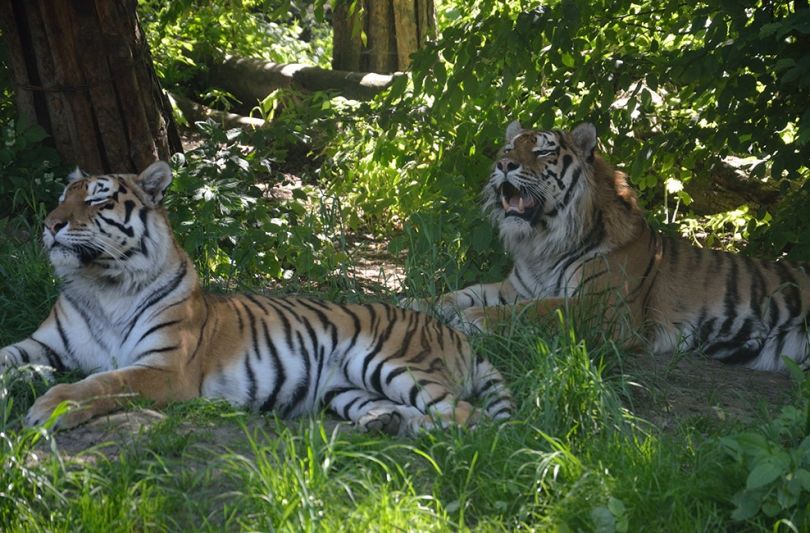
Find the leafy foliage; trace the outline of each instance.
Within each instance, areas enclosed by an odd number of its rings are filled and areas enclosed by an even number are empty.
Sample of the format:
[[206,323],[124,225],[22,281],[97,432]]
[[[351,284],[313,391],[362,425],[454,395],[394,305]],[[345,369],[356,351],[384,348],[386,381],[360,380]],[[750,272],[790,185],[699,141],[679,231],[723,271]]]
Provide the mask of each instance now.
[[[445,25],[438,40],[415,55],[411,81],[400,80],[386,96],[368,109],[371,123],[351,132],[333,146],[336,175],[346,178],[340,185],[362,200],[368,224],[400,220],[421,209],[433,211],[444,201],[471,202],[483,182],[506,123],[515,118],[539,128],[569,127],[584,119],[596,123],[603,148],[613,162],[627,170],[648,204],[658,201],[664,185],[708,178],[711,167],[730,155],[755,157],[754,176],[780,183],[789,198],[775,214],[751,211],[749,219],[784,218],[784,226],[756,228],[757,251],[804,256],[809,235],[798,212],[804,193],[794,194],[810,176],[810,121],[805,102],[810,101],[809,64],[805,52],[810,32],[810,9],[801,9],[802,2],[755,3],[751,5],[714,0],[697,4],[668,0],[662,3],[570,0],[547,2],[475,0],[462,7],[447,2],[440,18]],[[678,197],[688,201],[688,193],[679,188]],[[346,156],[352,146],[361,157]],[[469,225],[479,227],[478,218]]]
[[175,156],[176,168],[172,191],[166,202],[178,237],[197,263],[198,269],[204,282],[292,277],[294,271],[299,277],[325,278],[340,259],[332,241],[324,232],[331,221],[310,212],[307,204],[320,201],[317,196],[310,196],[311,190],[298,186],[290,189],[291,198],[284,200],[273,195],[274,186],[283,185],[283,174],[275,169],[276,162],[284,153],[273,149],[274,137],[266,131],[249,132],[239,129],[224,131],[211,122],[197,125],[204,139],[201,145],[182,156]]
[[138,10],[148,37],[158,73],[167,87],[186,86],[190,80],[201,78],[205,66],[200,61],[201,57],[209,56],[221,61],[225,54],[259,57],[280,63],[300,62],[306,57],[315,64],[326,66],[331,58],[331,43],[328,25],[317,21],[307,2],[288,0],[240,0],[235,2],[227,0],[206,1],[194,0],[139,0]]
[[3,178],[0,182],[0,219],[16,215],[43,215],[47,206],[54,202],[63,186],[61,173],[63,169],[59,164],[59,157],[55,150],[41,143],[48,136],[40,126],[28,124],[12,119],[4,123],[0,122],[0,133],[3,143],[0,147],[0,174]]
[[747,473],[744,486],[731,498],[736,507],[731,516],[735,521],[747,520],[761,513],[768,517],[782,520],[800,530],[806,530],[810,523],[810,417],[810,380],[794,363],[790,362],[792,373],[800,385],[800,406],[789,405],[783,408],[780,414],[767,424],[752,431],[747,431],[720,438],[719,442],[733,461]]

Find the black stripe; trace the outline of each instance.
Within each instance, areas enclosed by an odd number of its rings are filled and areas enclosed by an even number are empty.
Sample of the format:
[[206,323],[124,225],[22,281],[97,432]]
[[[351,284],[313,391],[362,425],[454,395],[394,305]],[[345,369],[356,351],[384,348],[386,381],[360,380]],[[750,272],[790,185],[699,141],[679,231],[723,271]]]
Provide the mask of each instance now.
[[54,306],[53,311],[57,327],[58,333],[65,349],[70,358],[75,359],[75,356],[73,352],[68,338],[63,326],[57,310],[57,306]]
[[322,401],[324,405],[330,405],[334,398],[347,392],[357,390],[352,387],[339,387],[328,390],[323,396]]
[[[400,357],[407,352],[413,339],[417,336],[418,316],[416,313],[410,313],[410,317],[408,323],[405,335],[405,341],[399,349],[379,362],[373,372],[370,379],[371,385],[373,389],[382,393],[381,373],[385,364],[389,361]],[[390,376],[386,380],[386,384],[390,384]],[[439,350],[444,350],[441,345]]]
[[783,262],[776,262],[774,264],[781,283],[780,291],[783,296],[788,313],[788,317],[795,317],[801,314],[801,301],[797,283],[788,266]]
[[177,319],[179,320],[174,320],[166,322],[161,323],[154,326],[142,334],[136,343],[136,345],[140,343],[145,338],[151,334],[158,330],[181,322],[181,320]]
[[278,304],[279,300],[276,299],[267,301],[268,305],[273,308],[281,322],[284,333],[287,346],[290,352],[294,353],[295,349],[292,336],[292,327],[290,322],[284,309],[280,309],[277,304]]
[[330,348],[330,352],[335,348],[338,342],[337,327],[330,321],[325,313],[310,304],[316,302],[313,300],[307,300],[301,299],[298,303],[314,312],[321,322],[322,327],[330,333],[332,344]]
[[[628,303],[633,302],[643,286],[644,282],[652,270],[656,262],[656,258],[655,247],[651,246],[648,252],[651,255],[647,266],[638,283],[634,289],[630,291],[625,299]],[[651,240],[652,244],[655,244],[655,234],[651,232]]]
[[[199,330],[197,343],[186,364],[190,364],[195,359],[198,352],[203,343],[203,339],[206,326],[210,316],[210,310],[207,298],[203,297],[203,302],[205,306],[206,315],[201,325]],[[216,323],[215,321],[214,331],[216,331]]]
[[575,252],[563,257],[551,271],[557,270],[557,265],[563,263],[562,267],[559,269],[559,273],[555,287],[555,295],[560,295],[563,283],[567,269],[576,261],[599,245],[602,241],[604,237],[604,228],[602,222],[602,211],[598,211],[595,223],[584,240],[584,245]]
[[356,343],[359,335],[361,331],[361,324],[358,315],[349,309],[349,307],[341,304],[337,305],[352,318],[354,328],[354,332],[351,339],[349,345],[346,350],[347,353],[355,347]]
[[253,295],[249,293],[244,293],[243,296],[260,308],[264,314],[267,314],[268,312],[267,308]]
[[304,376],[296,385],[293,391],[290,402],[287,406],[284,413],[284,417],[288,416],[291,411],[305,399],[309,391],[309,382],[311,374],[311,363],[309,351],[305,348],[303,338],[300,332],[296,332],[297,337],[299,344],[304,365]]
[[253,312],[248,305],[241,301],[240,302],[248,318],[249,331],[250,335],[251,343],[253,350],[259,360],[261,360],[262,356],[259,349],[257,329],[256,328],[256,316]]
[[359,396],[351,400],[349,403],[345,405],[343,409],[342,416],[345,419],[350,419],[349,412],[352,406],[359,400]]
[[736,306],[739,300],[738,287],[738,267],[737,260],[734,256],[728,255],[721,255],[716,259],[729,261],[730,265],[726,277],[726,288],[724,300],[725,319],[718,333],[721,336],[727,335],[730,331],[737,317]]
[[114,220],[105,217],[99,213],[97,216],[99,219],[112,226],[118,229],[128,237],[134,237],[134,231],[132,227],[128,227]]
[[385,381],[386,385],[390,385],[393,379],[404,372],[408,371],[408,367],[404,365],[396,368],[387,374]]
[[105,330],[99,331],[98,321],[87,313],[85,308],[73,299],[73,298],[68,292],[63,292],[62,295],[67,302],[71,304],[71,305],[80,316],[84,322],[88,330],[96,343],[104,349],[108,351],[110,350],[109,346],[104,338]]
[[265,342],[270,353],[275,372],[275,382],[271,392],[260,408],[261,411],[269,411],[274,408],[280,391],[286,380],[286,373],[276,347],[271,338],[265,321],[261,321]]
[[163,353],[177,349],[179,345],[173,345],[171,346],[167,346],[159,348],[148,350],[141,353],[134,357],[134,361],[138,361],[144,358],[149,355]]
[[61,372],[65,371],[66,367],[60,355],[56,351],[46,344],[40,341],[33,337],[31,339],[42,347],[49,362],[49,365],[58,371]]
[[529,288],[520,274],[519,268],[516,264],[513,270],[515,276],[520,283],[524,290],[524,293],[531,295],[533,295],[533,293]]
[[[362,366],[362,372],[361,376],[364,386],[368,388],[367,375],[368,369],[372,361],[382,349],[385,342],[391,337],[395,324],[394,320],[390,320],[388,325],[382,333],[377,337],[377,341],[372,349],[367,354],[364,358]],[[377,387],[376,392],[382,393],[382,389]]]
[[555,207],[555,209],[563,210],[569,203],[572,197],[573,197],[573,193],[579,180],[582,173],[582,167],[578,167],[574,170],[572,179],[565,194],[562,202]]
[[562,160],[562,167],[559,178],[555,174],[554,178],[556,181],[560,190],[565,190],[565,184],[563,178],[567,173],[569,168],[574,161],[572,156],[569,154],[564,154]]
[[237,322],[240,335],[244,330],[244,322],[242,317],[241,312],[234,302],[234,298],[229,298],[226,300],[228,304],[232,308],[235,313],[237,318]]
[[21,359],[21,364],[26,364],[30,363],[31,358],[27,350],[24,349],[18,346],[14,346],[17,350]]
[[255,374],[250,364],[250,353],[246,353],[242,356],[244,357],[245,369],[247,375],[248,381],[248,406],[252,409],[256,401],[257,385]]
[[496,418],[502,414],[511,415],[511,408],[507,407],[504,407],[494,413],[491,413],[490,416],[492,419]]
[[129,223],[133,210],[136,204],[133,200],[127,200],[124,202],[125,212],[125,216],[124,221],[125,223]]
[[[137,308],[133,317],[130,321],[128,328],[122,340],[126,341],[137,322],[144,312],[165,298],[177,288],[188,273],[188,266],[186,261],[182,261],[174,277],[165,284],[151,293],[149,297]],[[175,302],[175,305],[182,302]]]
[[438,397],[433,399],[425,405],[425,411],[427,411],[434,406],[441,402],[447,398],[448,394],[446,391],[439,396]]

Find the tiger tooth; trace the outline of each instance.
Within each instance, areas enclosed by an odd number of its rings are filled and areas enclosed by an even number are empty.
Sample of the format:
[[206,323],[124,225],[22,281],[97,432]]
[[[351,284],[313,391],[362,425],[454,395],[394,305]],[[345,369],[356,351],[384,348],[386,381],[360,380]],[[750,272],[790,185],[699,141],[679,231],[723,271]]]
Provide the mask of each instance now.
[[518,209],[520,213],[524,212],[525,208],[524,207],[524,200],[522,196],[519,199]]
[[509,209],[509,204],[504,196],[501,196],[502,204],[504,210],[508,211]]

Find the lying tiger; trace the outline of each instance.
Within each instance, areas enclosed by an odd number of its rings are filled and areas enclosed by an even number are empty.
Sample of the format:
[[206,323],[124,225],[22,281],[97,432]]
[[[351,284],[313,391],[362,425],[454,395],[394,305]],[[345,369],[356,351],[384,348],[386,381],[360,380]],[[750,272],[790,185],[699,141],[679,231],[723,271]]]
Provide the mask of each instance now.
[[810,280],[804,268],[785,261],[769,262],[717,251],[696,248],[683,241],[656,233],[646,222],[624,174],[616,171],[595,152],[597,138],[594,126],[585,122],[569,132],[527,130],[515,121],[508,126],[504,145],[483,191],[484,211],[488,212],[515,264],[507,279],[499,283],[479,284],[440,296],[438,302],[411,300],[405,305],[423,310],[435,303],[445,318],[468,330],[486,330],[518,313],[543,316],[565,306],[571,315],[584,316],[598,312],[599,321],[611,324],[613,338],[631,347],[651,349],[655,354],[687,350],[702,352],[720,360],[762,370],[785,370],[784,356],[804,366],[808,361],[808,309],[810,305]]
[[465,400],[483,396],[487,415],[497,420],[509,417],[513,405],[500,373],[485,360],[475,356],[465,337],[429,316],[383,304],[343,305],[304,298],[274,298],[250,294],[218,295],[203,293],[191,261],[174,238],[161,200],[173,177],[168,164],[157,161],[139,175],[108,175],[87,177],[74,172],[56,208],[44,219],[44,246],[62,284],[60,294],[48,318],[29,338],[0,349],[0,371],[23,364],[47,365],[58,370],[75,369],[91,375],[76,383],[55,385],[35,401],[24,421],[32,426],[46,421],[63,401],[72,406],[57,422],[67,428],[122,407],[137,396],[161,405],[202,396],[226,399],[234,404],[289,417],[311,412],[325,406],[364,429],[409,435],[430,427],[472,423],[479,413]]

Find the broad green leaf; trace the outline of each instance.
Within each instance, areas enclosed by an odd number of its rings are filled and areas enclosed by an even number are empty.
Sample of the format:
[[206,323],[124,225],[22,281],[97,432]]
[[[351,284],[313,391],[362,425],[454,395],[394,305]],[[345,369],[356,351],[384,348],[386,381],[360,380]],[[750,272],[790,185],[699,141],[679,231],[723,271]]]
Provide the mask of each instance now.
[[746,481],[746,488],[750,490],[759,488],[769,484],[781,477],[785,472],[784,468],[774,462],[769,460],[765,460],[757,465],[749,474]]

